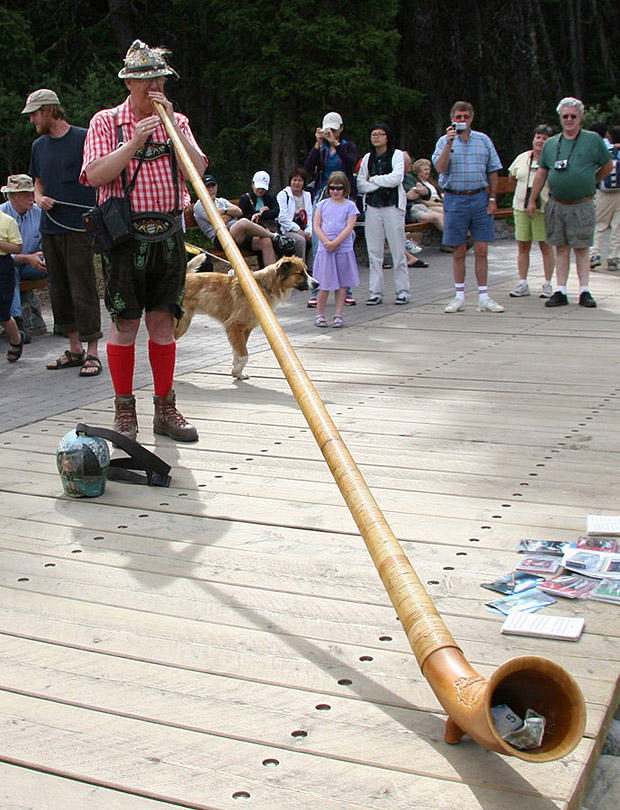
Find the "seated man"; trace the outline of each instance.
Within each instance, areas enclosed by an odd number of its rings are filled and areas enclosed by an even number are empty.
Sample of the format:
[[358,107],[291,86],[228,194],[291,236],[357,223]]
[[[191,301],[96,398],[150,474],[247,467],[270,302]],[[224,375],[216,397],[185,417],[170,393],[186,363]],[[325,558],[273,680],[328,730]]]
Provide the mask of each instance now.
[[[273,264],[276,260],[276,255],[292,255],[294,247],[289,238],[271,232],[251,220],[242,218],[242,209],[225,198],[217,197],[218,183],[212,175],[207,175],[203,178],[206,187],[213,199],[236,244],[242,249],[251,250],[262,254],[263,265]],[[194,207],[194,216],[197,224],[206,237],[211,240],[218,250],[224,249],[216,235],[215,229],[209,220],[202,204],[199,200]]]
[[34,184],[30,176],[25,174],[9,175],[6,184],[0,190],[7,197],[7,201],[0,205],[0,211],[7,214],[16,220],[23,241],[22,252],[13,256],[16,272],[16,280],[15,291],[11,311],[12,318],[21,318],[22,310],[19,284],[21,280],[35,280],[46,278],[48,274],[41,248],[41,235],[40,230],[41,210],[34,202]]

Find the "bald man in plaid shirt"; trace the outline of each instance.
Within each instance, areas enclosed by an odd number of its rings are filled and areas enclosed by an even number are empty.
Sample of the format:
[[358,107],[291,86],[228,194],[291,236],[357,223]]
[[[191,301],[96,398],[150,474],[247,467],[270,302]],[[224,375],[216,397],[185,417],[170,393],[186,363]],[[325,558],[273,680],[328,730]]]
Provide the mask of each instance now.
[[134,222],[134,237],[103,254],[102,262],[105,281],[105,303],[113,321],[107,348],[109,367],[116,395],[114,429],[135,440],[138,429],[133,383],[136,339],[143,311],[149,337],[148,352],[154,380],[154,432],[181,441],[197,441],[198,434],[177,409],[173,383],[176,354],[174,331],[175,320],[181,317],[186,264],[182,212],[191,203],[185,180],[162,122],[153,107],[153,101],[160,102],[175,125],[197,171],[202,175],[209,163],[193,136],[186,116],[176,113],[163,91],[166,77],[176,72],[166,63],[163,50],[150,48],[137,39],[126,54],[124,67],[119,73],[129,91],[129,96],[118,108],[99,111],[91,121],[85,142],[81,182],[99,188],[99,205],[111,197],[121,197],[137,170],[134,187],[130,196]]

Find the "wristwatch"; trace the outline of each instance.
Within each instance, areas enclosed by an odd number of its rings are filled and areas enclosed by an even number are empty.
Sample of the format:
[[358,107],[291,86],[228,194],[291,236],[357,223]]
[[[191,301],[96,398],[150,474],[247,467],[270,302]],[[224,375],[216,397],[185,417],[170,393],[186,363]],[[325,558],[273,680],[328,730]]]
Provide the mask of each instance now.
[[489,197],[489,202],[492,201],[496,201],[496,198],[494,197]]

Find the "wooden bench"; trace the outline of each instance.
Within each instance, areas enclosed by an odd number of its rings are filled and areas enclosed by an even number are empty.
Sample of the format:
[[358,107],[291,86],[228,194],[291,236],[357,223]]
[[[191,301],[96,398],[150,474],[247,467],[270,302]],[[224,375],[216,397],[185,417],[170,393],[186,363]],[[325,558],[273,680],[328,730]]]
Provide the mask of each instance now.
[[43,289],[47,288],[47,278],[41,278],[43,279],[25,280],[20,280],[20,292],[26,292],[31,291],[37,289]]
[[[498,201],[498,207],[494,214],[494,219],[499,220],[511,217],[514,209],[510,206],[500,206],[502,195],[513,195],[516,184],[515,178],[511,176],[499,176],[498,181],[497,195]],[[432,229],[434,226],[427,222],[418,222],[416,223],[407,223],[405,226],[406,233],[413,233],[420,232]]]
[[[194,216],[194,207],[195,203],[192,202],[189,208],[184,212],[184,216],[186,231],[195,230],[199,228]],[[214,246],[207,249],[210,256],[216,257],[228,262],[225,251],[216,249]],[[241,254],[247,258],[255,258],[258,254],[253,251],[240,248]],[[186,244],[186,248],[189,253],[200,253],[204,250],[193,245]],[[238,205],[238,200],[232,199],[230,204]]]

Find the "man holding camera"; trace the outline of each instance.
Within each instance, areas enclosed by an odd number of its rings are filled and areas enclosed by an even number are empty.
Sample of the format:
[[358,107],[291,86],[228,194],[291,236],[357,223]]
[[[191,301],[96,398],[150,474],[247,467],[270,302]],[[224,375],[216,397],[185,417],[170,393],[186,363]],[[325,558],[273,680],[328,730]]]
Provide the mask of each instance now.
[[465,287],[467,236],[470,231],[474,243],[475,269],[479,296],[478,311],[503,312],[504,308],[489,297],[487,284],[488,272],[488,242],[495,240],[494,215],[497,208],[496,195],[498,180],[498,172],[502,165],[492,141],[486,134],[470,129],[475,115],[473,107],[469,102],[459,101],[454,104],[451,111],[451,123],[436,145],[432,160],[439,174],[439,184],[444,192],[444,223],[443,244],[453,248],[453,267],[455,287],[455,297],[445,308],[446,314],[465,310]]
[[579,305],[590,309],[597,306],[588,288],[590,265],[589,250],[593,242],[596,216],[594,198],[596,187],[612,170],[613,165],[608,151],[599,134],[581,129],[584,106],[579,99],[568,97],[561,100],[557,108],[562,127],[561,133],[548,139],[544,145],[534,182],[527,212],[531,218],[536,215],[538,195],[548,179],[550,196],[545,208],[546,241],[556,247],[557,291],[544,303],[548,308],[568,305],[566,287],[570,265],[570,249],[574,250],[580,287]]

